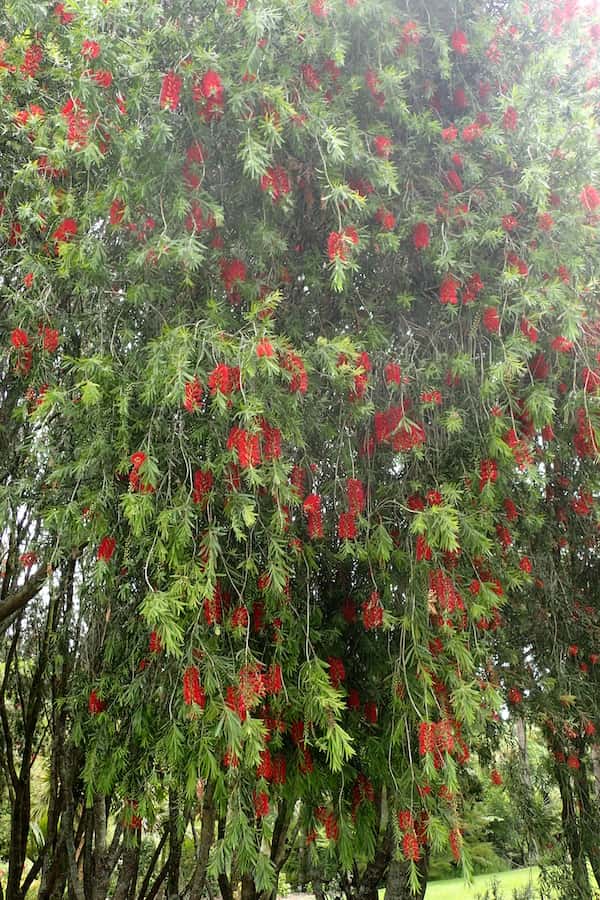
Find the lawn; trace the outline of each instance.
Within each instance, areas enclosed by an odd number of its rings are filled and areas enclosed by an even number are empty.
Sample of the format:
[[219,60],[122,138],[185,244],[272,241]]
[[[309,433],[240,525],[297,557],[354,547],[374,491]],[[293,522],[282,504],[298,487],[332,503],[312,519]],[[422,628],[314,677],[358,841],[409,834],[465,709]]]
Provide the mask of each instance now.
[[461,879],[454,879],[435,882],[428,886],[425,900],[476,900],[477,896],[483,894],[493,879],[497,880],[507,900],[510,900],[513,889],[523,889],[531,882],[535,883],[537,879],[538,869],[533,868],[514,870],[490,875],[484,875],[475,877],[472,884],[468,885]]

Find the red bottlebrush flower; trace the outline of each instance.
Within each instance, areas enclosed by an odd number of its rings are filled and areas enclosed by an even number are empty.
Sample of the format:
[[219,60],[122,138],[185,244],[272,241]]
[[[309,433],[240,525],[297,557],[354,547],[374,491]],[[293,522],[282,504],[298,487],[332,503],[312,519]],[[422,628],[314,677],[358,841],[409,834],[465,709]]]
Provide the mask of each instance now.
[[256,347],[256,354],[259,358],[263,357],[267,357],[269,358],[274,356],[274,351],[273,347],[271,343],[267,338],[262,338],[258,343]]
[[245,701],[239,689],[229,686],[226,692],[225,703],[226,707],[236,713],[240,721],[244,722],[247,718],[247,709]]
[[303,395],[307,393],[308,387],[308,378],[303,360],[297,355],[290,352],[281,360],[281,364],[282,368],[291,373],[292,377],[290,383],[290,392],[296,392]]
[[573,770],[578,770],[581,764],[579,758],[573,754],[570,754],[567,758],[567,767]]
[[37,44],[31,44],[25,52],[23,63],[20,65],[20,70],[23,75],[33,78],[36,76],[41,64],[43,56],[43,51],[41,46]]
[[259,466],[262,462],[259,436],[235,426],[231,428],[227,444],[227,449],[236,453],[238,462],[241,468],[245,469]]
[[571,506],[574,513],[579,516],[587,516],[592,512],[593,506],[593,498],[591,494],[584,491],[580,491],[579,495],[574,498],[571,502]]
[[116,226],[120,224],[123,220],[125,210],[125,206],[120,199],[115,199],[110,206],[109,215],[109,221],[111,225]]
[[[462,139],[467,143],[471,143],[479,139],[482,135],[482,126],[477,122],[473,122],[464,128],[461,135]],[[462,160],[456,153],[452,160],[457,167],[462,167]]]
[[490,459],[483,459],[480,464],[480,478],[479,482],[480,492],[484,489],[485,485],[489,483],[494,483],[497,481],[498,473],[498,468],[496,462]]
[[502,776],[500,774],[496,769],[493,769],[490,774],[490,778],[492,782],[495,786],[501,786],[503,782]]
[[432,552],[425,536],[423,535],[418,535],[416,543],[416,561],[420,562],[424,560],[429,562],[432,558]]
[[106,535],[101,541],[97,553],[97,559],[108,563],[112,558],[116,545],[116,539]]
[[196,377],[191,381],[186,382],[184,389],[184,397],[183,406],[189,413],[197,412],[201,407],[204,390],[202,385],[199,381],[197,377]]
[[56,228],[52,235],[52,239],[56,242],[66,242],[73,236],[77,234],[78,228],[76,221],[71,218],[67,218]]
[[27,552],[20,555],[19,561],[23,567],[27,568],[31,568],[38,560],[37,555],[33,552]]
[[309,64],[304,64],[301,68],[302,77],[304,82],[309,89],[313,91],[317,91],[320,89],[321,83],[319,76],[313,66]]
[[448,143],[452,142],[457,139],[458,133],[458,129],[453,125],[451,125],[446,128],[442,130],[441,135],[444,142]]
[[400,810],[397,814],[398,828],[399,826],[400,831],[405,832],[414,830],[414,820],[411,810]]
[[65,25],[69,25],[73,22],[75,18],[74,14],[66,11],[64,3],[60,2],[55,5],[53,11],[58,18],[61,24]]
[[268,816],[270,808],[269,805],[269,795],[264,791],[253,793],[253,801],[256,818],[263,818]]
[[244,606],[238,606],[232,611],[231,624],[232,628],[247,629],[249,624],[249,614],[247,608]]
[[429,490],[426,495],[426,501],[429,506],[438,506],[443,504],[443,498],[440,492],[436,490]]
[[265,676],[266,693],[276,695],[280,693],[283,688],[283,684],[282,669],[280,664],[273,663],[269,669]]
[[328,657],[327,660],[329,667],[329,678],[331,683],[334,688],[339,689],[346,676],[345,668],[342,660],[335,657]]
[[380,601],[378,591],[373,591],[368,600],[363,603],[361,607],[362,611],[362,619],[365,630],[374,630],[383,626],[383,608]]
[[416,250],[426,249],[430,243],[430,233],[429,226],[424,222],[420,222],[413,228],[413,242]]
[[425,508],[425,503],[422,497],[418,495],[414,494],[409,496],[407,501],[408,507],[411,511],[416,512],[423,511]]
[[523,335],[529,339],[532,343],[536,343],[538,339],[539,334],[537,329],[525,318],[522,318],[520,325],[520,329]]
[[96,59],[100,55],[101,49],[100,44],[93,40],[87,39],[83,41],[82,47],[80,51],[81,55],[89,59]]
[[142,451],[137,451],[130,455],[130,461],[133,467],[136,472],[140,469],[141,465],[145,462],[147,458],[146,454]]
[[583,207],[588,211],[593,211],[600,206],[600,192],[592,185],[586,185],[582,190],[579,196],[579,199]]
[[94,716],[98,715],[106,709],[106,702],[99,697],[96,690],[92,690],[89,695],[88,702],[88,709],[90,714]]
[[234,287],[241,282],[245,281],[247,277],[247,269],[245,264],[242,260],[236,259],[229,260],[223,259],[220,262],[221,276],[227,292],[231,293]]
[[195,470],[193,478],[193,483],[194,487],[192,497],[194,503],[197,504],[201,503],[205,500],[206,496],[212,489],[214,481],[212,473],[209,469],[203,470]]
[[458,861],[460,860],[462,841],[462,836],[461,832],[459,828],[455,828],[451,830],[449,837],[449,842],[452,853],[455,860]]
[[360,480],[351,478],[347,480],[347,494],[349,509],[353,515],[359,515],[364,511],[366,502],[364,485]]
[[410,861],[417,862],[420,860],[420,849],[418,840],[414,831],[407,831],[402,838],[402,851],[405,859]]
[[16,327],[11,333],[10,341],[13,348],[18,349],[23,348],[27,348],[29,344],[27,333],[22,329]]
[[350,710],[354,712],[358,712],[361,707],[361,699],[359,693],[356,689],[353,688],[348,691],[347,705]]
[[338,260],[345,261],[348,259],[347,253],[352,246],[358,245],[359,241],[358,233],[354,227],[348,226],[340,232],[331,232],[328,237],[327,248],[328,256],[331,262]]
[[57,350],[59,342],[59,334],[58,330],[44,327],[42,330],[42,341],[43,349],[48,352],[54,352]]
[[504,128],[508,131],[512,131],[516,130],[518,123],[518,111],[512,106],[508,106],[504,113],[503,120],[503,124]]
[[571,658],[575,658],[578,655],[579,651],[579,647],[573,644],[568,647],[568,654]]
[[375,702],[371,701],[367,701],[364,705],[364,711],[365,719],[367,723],[372,725],[376,725],[378,720],[378,708]]
[[554,226],[554,219],[550,213],[544,213],[539,215],[538,216],[537,223],[540,230],[547,232],[551,231]]
[[443,281],[440,287],[440,302],[444,305],[457,305],[458,301],[457,291],[459,286],[458,280],[453,275],[448,275]]
[[350,512],[345,512],[340,514],[338,522],[338,536],[340,540],[354,540],[357,536],[357,528],[354,514]]
[[176,75],[172,70],[163,76],[159,102],[160,108],[175,110],[179,106],[180,96],[183,80],[181,76]]
[[398,363],[390,362],[386,364],[384,371],[384,379],[387,385],[394,384],[400,385],[402,376],[401,369]]
[[220,362],[209,375],[208,380],[208,386],[211,394],[214,398],[218,392],[228,396],[235,390],[239,390],[241,385],[240,382],[240,371],[238,367],[230,367]]
[[256,774],[257,778],[263,778],[268,781],[271,781],[273,773],[273,767],[271,754],[268,748],[260,751],[260,762],[257,768]]
[[310,7],[312,13],[318,18],[325,19],[329,15],[329,10],[326,4],[325,0],[312,0]]
[[383,135],[380,135],[374,138],[373,143],[376,155],[382,158],[388,159],[392,153],[393,147],[393,143],[391,139]]
[[226,0],[226,6],[234,11],[236,16],[240,17],[245,8],[247,4],[247,0]]
[[523,699],[523,695],[521,691],[515,687],[511,687],[508,692],[508,700],[512,705],[517,705],[521,703]]
[[482,320],[485,327],[489,332],[499,334],[501,326],[501,321],[496,307],[487,307],[483,313]]
[[288,174],[282,166],[268,168],[266,172],[262,177],[260,183],[261,190],[270,194],[273,201],[277,201],[291,192],[290,180]]
[[347,624],[353,624],[356,622],[357,614],[356,606],[350,598],[345,598],[342,608],[342,615],[344,619]]
[[32,287],[34,280],[34,273],[30,272],[24,276],[23,281],[24,287],[28,289]]
[[153,630],[150,635],[149,640],[149,652],[157,654],[162,652],[162,643],[160,635],[155,631]]
[[512,546],[512,537],[507,527],[499,523],[496,527],[496,532],[499,540],[502,546],[505,550]]
[[469,46],[467,38],[464,32],[460,30],[455,30],[451,37],[451,44],[454,51],[461,55],[467,55],[469,48]]
[[586,393],[596,391],[600,386],[600,373],[590,369],[587,367],[582,368],[582,378],[583,388]]
[[528,557],[523,557],[519,563],[519,567],[523,572],[527,574],[531,574],[533,567],[531,561]]
[[559,336],[555,337],[551,343],[551,348],[558,352],[567,353],[571,351],[574,347],[574,342],[569,340],[563,336]]
[[461,178],[459,174],[455,170],[451,170],[446,173],[446,179],[450,187],[453,188],[456,193],[461,193],[464,189],[463,183]]
[[550,367],[543,353],[538,353],[531,361],[529,367],[533,378],[537,380],[543,380],[547,378],[550,371]]
[[303,504],[303,508],[308,520],[307,525],[310,538],[323,538],[323,527],[321,505],[321,499],[318,495],[313,493],[307,496]]
[[517,229],[519,225],[519,223],[515,216],[511,215],[506,215],[502,217],[502,226],[505,232],[511,232]]
[[375,214],[375,219],[385,231],[392,231],[396,225],[396,219],[394,215],[383,207],[380,207]]
[[112,84],[113,80],[113,76],[111,72],[106,70],[97,70],[95,71],[89,71],[87,74],[101,87],[105,88],[109,88]]

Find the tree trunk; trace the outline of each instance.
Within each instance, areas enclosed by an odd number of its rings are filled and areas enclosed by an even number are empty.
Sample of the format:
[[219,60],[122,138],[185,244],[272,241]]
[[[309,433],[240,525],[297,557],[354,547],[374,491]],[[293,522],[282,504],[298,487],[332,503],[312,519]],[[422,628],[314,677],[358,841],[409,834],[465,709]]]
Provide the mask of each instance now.
[[562,819],[563,831],[569,854],[574,889],[576,890],[573,900],[592,900],[592,893],[588,874],[586,856],[581,838],[580,825],[578,821],[573,794],[568,774],[563,771],[558,765],[555,769],[562,800]]
[[135,845],[124,850],[122,857],[122,863],[114,893],[113,900],[127,900],[130,895],[135,892],[135,887],[137,879],[140,851],[140,840],[138,839]]
[[389,867],[384,900],[424,900],[427,885],[428,863],[428,850],[419,862],[418,867],[420,871],[421,879],[419,892],[416,894],[411,893],[409,878],[409,865],[406,861],[398,859],[394,857],[391,861]]
[[257,900],[257,895],[252,875],[246,874],[242,876],[241,895],[241,900]]
[[208,782],[206,786],[203,800],[201,833],[195,869],[193,874],[190,889],[190,900],[200,900],[205,887],[209,854],[214,840],[216,817],[216,808],[214,802],[214,795],[215,787],[214,782]]
[[21,774],[14,786],[14,797],[11,812],[11,831],[8,867],[7,898],[14,900],[22,900],[21,883],[26,858],[30,819],[30,787],[29,768]]
[[179,885],[183,831],[181,827],[181,817],[180,804],[175,790],[169,789],[169,849],[167,883],[167,898],[170,900],[179,896]]

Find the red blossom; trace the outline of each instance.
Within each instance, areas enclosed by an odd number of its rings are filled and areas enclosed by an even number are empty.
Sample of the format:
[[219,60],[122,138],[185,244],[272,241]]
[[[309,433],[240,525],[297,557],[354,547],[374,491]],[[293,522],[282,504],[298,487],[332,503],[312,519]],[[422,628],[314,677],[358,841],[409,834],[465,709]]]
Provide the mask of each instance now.
[[166,109],[175,110],[179,106],[181,89],[183,84],[183,78],[172,71],[170,71],[163,76],[159,102],[161,108]]
[[93,689],[89,694],[88,703],[88,709],[90,714],[94,716],[98,715],[106,709],[106,702],[100,698],[97,692]]
[[582,205],[587,211],[592,211],[600,206],[600,192],[591,184],[585,186],[580,193],[579,198]]
[[448,275],[443,281],[440,287],[440,302],[444,305],[457,305],[458,301],[457,291],[459,287],[459,281],[452,275]]
[[456,29],[451,36],[451,44],[454,51],[461,55],[465,55],[468,53],[469,47],[467,38],[464,32]]
[[426,249],[430,243],[430,233],[429,226],[424,222],[420,222],[413,228],[413,242],[416,250]]
[[382,158],[388,159],[392,152],[393,148],[393,143],[391,139],[383,135],[380,135],[374,138],[373,143],[376,155]]
[[518,112],[515,107],[509,106],[505,111],[503,117],[503,123],[505,130],[510,131],[516,130],[518,122]]
[[97,558],[105,562],[109,562],[113,555],[116,545],[116,539],[106,535],[101,541],[97,553]]
[[340,232],[331,232],[328,237],[327,250],[330,261],[347,261],[348,257],[347,254],[349,249],[353,246],[359,245],[359,238],[356,229],[352,226],[348,226]]
[[204,390],[202,385],[196,376],[194,379],[185,383],[184,390],[184,397],[183,406],[189,413],[197,412],[201,407]]

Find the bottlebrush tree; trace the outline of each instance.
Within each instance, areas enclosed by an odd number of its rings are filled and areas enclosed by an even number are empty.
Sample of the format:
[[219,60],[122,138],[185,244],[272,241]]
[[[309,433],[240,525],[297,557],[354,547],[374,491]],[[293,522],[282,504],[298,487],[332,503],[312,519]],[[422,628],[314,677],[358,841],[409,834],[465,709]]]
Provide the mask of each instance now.
[[[43,526],[59,554],[77,549],[81,601],[89,612],[89,652],[71,688],[72,741],[81,749],[88,804],[105,795],[126,804],[128,824],[152,823],[167,794],[173,819],[193,816],[197,797],[211,797],[197,884],[212,871],[225,895],[241,880],[244,898],[270,896],[297,831],[328,847],[344,877],[346,896],[372,898],[394,863],[403,862],[402,890],[418,890],[430,848],[448,844],[462,861],[460,780],[471,742],[497,714],[502,691],[522,690],[497,678],[492,661],[509,610],[520,626],[508,647],[525,647],[536,574],[543,571],[555,513],[541,493],[560,461],[577,471],[579,513],[594,521],[598,415],[597,296],[599,22],[594,6],[574,3],[408,3],[405,11],[387,0],[228,0],[139,4],[85,2],[77,6],[14,3],[2,13],[2,160],[6,177],[0,221],[6,313],[2,327],[8,376],[22,393],[20,412],[52,466],[44,490]],[[177,828],[173,825],[169,892],[177,892]]]

